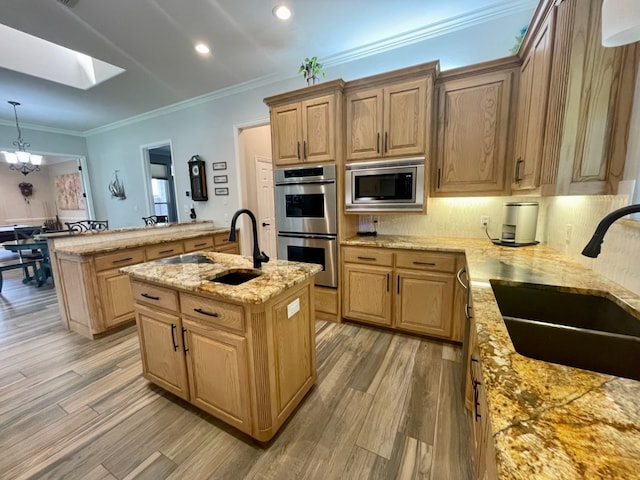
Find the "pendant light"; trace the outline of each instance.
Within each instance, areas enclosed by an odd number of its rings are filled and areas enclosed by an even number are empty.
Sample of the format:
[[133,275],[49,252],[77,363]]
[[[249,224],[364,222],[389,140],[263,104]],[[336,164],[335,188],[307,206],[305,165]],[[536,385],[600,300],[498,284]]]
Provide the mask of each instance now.
[[5,159],[9,165],[10,169],[21,172],[25,176],[34,171],[39,171],[43,156],[30,154],[26,149],[31,145],[24,141],[21,134],[16,107],[20,105],[20,103],[15,101],[8,101],[9,104],[13,106],[18,136],[17,140],[13,141],[13,145],[17,147],[16,152],[11,152],[3,151]]

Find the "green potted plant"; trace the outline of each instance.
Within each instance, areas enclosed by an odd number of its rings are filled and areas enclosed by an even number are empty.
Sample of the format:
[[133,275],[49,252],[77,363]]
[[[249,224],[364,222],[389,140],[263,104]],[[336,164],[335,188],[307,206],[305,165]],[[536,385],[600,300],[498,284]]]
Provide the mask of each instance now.
[[318,62],[318,60],[316,56],[309,58],[305,58],[304,61],[299,68],[298,73],[302,73],[305,77],[309,86],[318,83],[318,77],[321,73],[324,78],[325,74],[322,64]]

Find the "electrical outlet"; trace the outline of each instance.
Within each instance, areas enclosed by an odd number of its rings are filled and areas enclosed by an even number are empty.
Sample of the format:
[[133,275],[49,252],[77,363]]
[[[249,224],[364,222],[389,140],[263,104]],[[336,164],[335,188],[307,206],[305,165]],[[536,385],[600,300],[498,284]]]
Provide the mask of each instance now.
[[565,242],[567,245],[571,243],[572,233],[573,229],[572,224],[566,224],[565,231]]
[[487,228],[490,222],[490,217],[488,216],[481,216],[481,228]]

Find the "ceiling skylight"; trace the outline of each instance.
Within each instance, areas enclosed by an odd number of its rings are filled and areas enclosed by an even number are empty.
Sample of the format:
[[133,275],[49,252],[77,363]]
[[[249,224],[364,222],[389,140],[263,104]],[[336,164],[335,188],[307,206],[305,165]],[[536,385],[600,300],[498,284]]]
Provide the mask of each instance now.
[[115,76],[126,70],[81,53],[0,24],[0,44],[5,45],[0,51],[0,66],[10,70],[37,77],[76,88],[86,90]]

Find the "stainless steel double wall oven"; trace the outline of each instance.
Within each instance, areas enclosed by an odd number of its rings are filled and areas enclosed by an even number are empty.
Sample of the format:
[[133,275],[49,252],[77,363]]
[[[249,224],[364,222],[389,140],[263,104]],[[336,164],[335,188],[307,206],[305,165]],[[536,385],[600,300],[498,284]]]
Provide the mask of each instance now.
[[338,284],[338,270],[337,257],[338,253],[337,236],[338,231],[337,210],[336,165],[301,166],[275,169],[275,185],[278,255],[279,259],[320,264],[324,268],[316,277],[315,283],[318,285],[337,288]]

